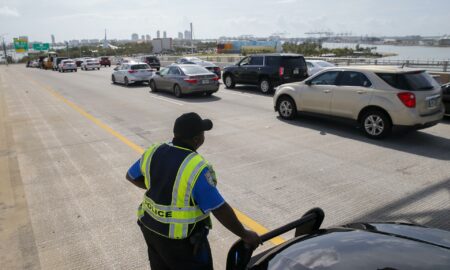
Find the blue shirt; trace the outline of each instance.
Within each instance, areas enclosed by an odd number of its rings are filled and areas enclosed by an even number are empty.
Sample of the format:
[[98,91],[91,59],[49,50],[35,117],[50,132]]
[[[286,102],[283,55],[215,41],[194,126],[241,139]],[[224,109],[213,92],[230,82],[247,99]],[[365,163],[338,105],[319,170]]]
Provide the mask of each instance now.
[[[216,187],[208,182],[206,178],[206,174],[209,173],[209,169],[206,167],[200,174],[196,183],[193,188],[192,195],[195,201],[203,212],[207,213],[221,206],[225,201],[221,195]],[[132,165],[128,171],[128,176],[134,180],[139,178],[143,176],[140,167],[140,158]]]

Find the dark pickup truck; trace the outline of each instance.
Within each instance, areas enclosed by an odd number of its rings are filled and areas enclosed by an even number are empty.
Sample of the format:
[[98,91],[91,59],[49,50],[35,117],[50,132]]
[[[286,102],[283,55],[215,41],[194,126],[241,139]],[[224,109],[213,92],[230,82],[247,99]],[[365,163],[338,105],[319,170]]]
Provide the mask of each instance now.
[[275,53],[273,54],[261,54],[248,56],[239,61],[236,65],[225,67],[223,71],[223,79],[224,83],[227,88],[233,88],[237,84],[246,84],[257,85],[263,94],[272,92],[273,88],[279,85],[286,83],[301,81],[308,77],[306,62],[303,56],[298,54],[291,54]]
[[107,57],[100,57],[99,62],[101,66],[105,66],[106,68],[106,66],[110,67],[111,66],[111,62],[109,58]]

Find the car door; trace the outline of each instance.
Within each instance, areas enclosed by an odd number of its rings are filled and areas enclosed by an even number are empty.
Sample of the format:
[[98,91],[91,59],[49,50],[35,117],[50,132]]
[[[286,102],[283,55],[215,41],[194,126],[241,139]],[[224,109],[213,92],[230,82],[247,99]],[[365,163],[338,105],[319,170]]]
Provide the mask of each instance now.
[[356,118],[359,111],[369,103],[372,93],[370,90],[372,85],[371,81],[363,73],[354,71],[342,71],[338,81],[337,86],[332,93],[331,110],[331,114],[337,116],[348,118]]
[[126,75],[128,68],[129,65],[125,64],[124,64],[120,66],[119,71],[119,78],[120,82],[124,82],[124,79]]
[[264,65],[264,57],[262,56],[251,56],[250,59],[249,63],[246,67],[244,72],[242,75],[244,81],[248,83],[254,84],[258,83],[259,79],[259,74],[262,69]]
[[237,68],[234,69],[233,74],[236,83],[246,83],[244,74],[246,74],[250,60],[250,57],[245,57],[237,64]]
[[166,81],[166,77],[169,70],[169,68],[164,68],[159,71],[159,75],[156,75],[155,79],[156,87],[159,89],[164,90],[168,90],[168,82]]
[[181,72],[178,66],[170,66],[169,69],[165,78],[166,87],[169,91],[173,89],[174,86],[180,78],[181,76]]
[[299,96],[299,100],[300,110],[304,111],[317,113],[324,114],[329,114],[330,112],[332,94],[336,87],[337,78],[338,78],[340,71],[329,71],[322,73],[305,82],[304,86],[301,89]]

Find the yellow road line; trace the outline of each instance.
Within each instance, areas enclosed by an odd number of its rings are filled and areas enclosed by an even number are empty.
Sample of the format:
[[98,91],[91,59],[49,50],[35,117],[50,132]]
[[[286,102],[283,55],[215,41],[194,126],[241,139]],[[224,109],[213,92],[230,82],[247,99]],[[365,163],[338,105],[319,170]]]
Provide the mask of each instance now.
[[[101,128],[103,129],[133,149],[137,152],[141,154],[145,151],[143,148],[132,142],[122,135],[114,130],[106,124],[87,112],[83,109],[74,103],[70,101],[50,87],[42,84],[32,79],[28,75],[22,74],[27,77],[28,77],[30,81],[41,87],[58,99],[69,106]],[[260,235],[268,232],[269,230],[238,210],[234,208],[233,210],[240,221],[247,227],[255,231]],[[270,240],[273,244],[277,245],[282,243],[286,241],[282,237],[277,237]]]

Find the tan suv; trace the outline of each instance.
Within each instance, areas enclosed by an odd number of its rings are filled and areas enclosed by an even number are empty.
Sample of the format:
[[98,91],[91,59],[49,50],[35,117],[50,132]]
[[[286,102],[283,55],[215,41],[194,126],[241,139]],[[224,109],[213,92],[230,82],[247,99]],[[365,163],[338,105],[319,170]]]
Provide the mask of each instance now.
[[274,98],[274,108],[283,119],[293,119],[298,112],[304,112],[335,116],[356,120],[361,126],[365,134],[371,138],[382,138],[389,134],[393,126],[405,126],[417,128],[425,128],[435,125],[443,118],[444,110],[442,103],[442,91],[439,85],[426,71],[406,68],[378,66],[361,66],[357,67],[342,67],[330,68],[322,71],[302,82],[281,85],[276,91]]

